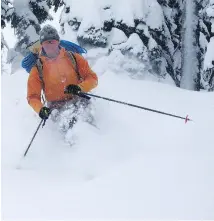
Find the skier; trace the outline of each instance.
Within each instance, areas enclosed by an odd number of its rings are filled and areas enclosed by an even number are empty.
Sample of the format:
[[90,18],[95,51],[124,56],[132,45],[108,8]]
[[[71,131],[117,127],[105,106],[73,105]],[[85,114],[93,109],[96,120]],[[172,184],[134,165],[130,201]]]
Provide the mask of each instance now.
[[[40,37],[41,49],[39,53],[39,58],[37,64],[32,68],[28,79],[27,88],[27,99],[29,104],[39,115],[41,119],[46,120],[48,119],[53,109],[59,110],[69,106],[68,104],[72,104],[77,110],[80,106],[85,107],[90,103],[87,100],[78,96],[79,92],[88,92],[97,86],[98,80],[97,76],[91,69],[87,61],[80,55],[76,53],[71,53],[59,46],[60,37],[56,29],[49,25],[45,25],[40,32]],[[47,105],[42,104],[41,97],[42,89],[47,102]]]

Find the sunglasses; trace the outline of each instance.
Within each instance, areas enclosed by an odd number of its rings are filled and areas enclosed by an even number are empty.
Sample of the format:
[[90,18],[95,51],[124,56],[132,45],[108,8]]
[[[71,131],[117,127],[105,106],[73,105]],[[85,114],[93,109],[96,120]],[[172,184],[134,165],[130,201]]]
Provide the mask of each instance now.
[[46,41],[45,41],[41,44],[44,45],[51,44],[55,44],[59,42],[60,41],[54,40],[48,40]]

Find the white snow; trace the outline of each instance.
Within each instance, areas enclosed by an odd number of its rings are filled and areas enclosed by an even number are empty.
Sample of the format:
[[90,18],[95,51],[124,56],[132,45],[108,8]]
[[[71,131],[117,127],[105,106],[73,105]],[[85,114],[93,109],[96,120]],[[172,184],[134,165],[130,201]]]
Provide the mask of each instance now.
[[206,11],[208,18],[209,16],[212,24],[211,25],[211,30],[213,34],[214,32],[214,1],[212,0],[210,0],[209,6],[207,7]]
[[149,34],[148,26],[144,25],[146,24],[141,23],[137,25],[136,30],[143,30],[143,33],[146,35],[144,36],[150,37],[150,32]]
[[[39,38],[39,36],[36,32],[35,28],[31,26],[28,26],[26,30],[25,28],[25,32],[27,36],[31,36],[31,40],[32,42],[36,42]],[[28,45],[24,45],[23,43],[23,47],[26,48],[27,46]]]
[[205,35],[201,32],[200,33],[199,41],[200,43],[200,47],[205,51],[206,51],[208,43],[208,42]]
[[151,37],[150,39],[149,37],[148,49],[151,50],[155,48],[156,47],[158,47],[157,42]]
[[146,61],[147,57],[147,53],[141,54],[144,52],[148,51],[147,50],[146,46],[143,43],[138,34],[134,33],[130,35],[130,36],[126,42],[119,45],[115,45],[114,48],[117,49],[127,50],[128,52],[128,50],[135,55],[142,54],[142,56],[143,56]]
[[118,3],[117,4],[113,3],[115,4],[112,3],[112,8],[114,16],[114,18],[116,22],[121,22],[121,21],[131,27],[134,27],[134,16],[132,12],[131,1],[129,0],[124,1],[120,0],[116,2]]
[[29,19],[29,20],[33,21],[37,24],[39,23],[37,18],[36,17],[29,8],[29,0],[21,0],[23,1],[17,0],[13,0],[13,4],[17,14],[21,17],[22,16]]
[[[135,27],[134,20],[135,19],[143,20],[151,29],[161,30],[164,19],[163,12],[160,5],[158,4],[157,0],[143,0],[145,1],[137,0],[134,1],[130,0],[116,0],[118,1],[112,0],[92,0],[84,1],[84,9],[78,0],[65,0],[66,7],[70,7],[70,12],[68,13],[62,12],[61,23],[67,22],[75,17],[79,21],[83,23],[81,29],[80,35],[82,35],[82,31],[87,29],[88,27],[92,25],[96,27],[100,27],[100,26],[105,20],[109,21],[112,19],[119,23],[121,22],[126,24],[130,27]],[[107,11],[102,9],[106,7],[110,7]],[[90,14],[93,13],[93,16]]]
[[[213,17],[214,18],[214,3],[213,2],[210,2],[210,5],[212,5],[211,7],[208,7],[206,11],[207,12],[207,14],[209,17]],[[213,5],[212,4],[213,4]]]
[[164,21],[164,17],[163,12],[160,5],[158,4],[157,0],[144,0],[143,2],[143,6],[144,18],[147,25],[150,26],[151,29],[155,29],[160,30],[162,29],[162,25]]
[[102,21],[99,8],[96,7],[96,3],[94,1],[90,1],[93,3],[87,5],[87,10],[84,11],[84,15],[86,18],[87,19],[83,19],[79,28],[78,33],[79,36],[84,35],[84,32],[88,30],[88,29],[92,27],[97,28],[101,28],[103,25],[103,21]]
[[213,51],[214,47],[214,38],[213,36],[210,40],[210,41],[207,46],[207,51],[205,55],[204,64],[204,70],[205,70],[209,69],[213,67],[212,61],[214,61],[214,55]]
[[109,40],[109,44],[114,44],[112,45],[120,44],[126,42],[128,38],[127,37],[123,31],[116,28],[112,28],[112,29],[108,42]]
[[[14,34],[14,29],[11,28],[11,24],[9,23],[8,23],[6,28],[2,29],[2,32],[4,36],[5,40],[9,46],[11,48],[15,46],[16,41],[15,32]],[[9,38],[8,40],[8,36],[10,36]]]
[[[27,103],[26,96],[26,87],[28,75],[24,70],[18,70],[12,75],[2,73],[2,125],[2,162],[2,211],[3,219],[65,220],[80,219],[94,220],[115,219],[139,220],[146,219],[214,219],[214,179],[213,175],[214,167],[213,129],[214,121],[213,108],[214,92],[206,93],[183,90],[174,86],[171,78],[157,80],[171,85],[158,83],[156,78],[151,72],[149,76],[145,70],[146,63],[139,63],[129,58],[123,56],[120,50],[115,50],[107,57],[108,50],[104,49],[90,49],[87,56],[93,69],[99,76],[99,85],[92,93],[102,96],[186,117],[187,113],[193,121],[185,124],[183,120],[99,99],[94,100],[94,113],[97,123],[97,128],[81,122],[75,125],[66,138],[76,142],[71,148],[64,139],[64,135],[60,133],[56,124],[49,119],[44,128],[40,129],[25,159],[22,156],[30,141],[40,121],[38,116]],[[144,45],[136,33],[121,45],[128,47],[134,47],[134,53],[139,53]],[[159,28],[161,13],[157,11],[150,14],[148,10],[155,10],[159,7],[155,1],[145,0],[142,4],[149,6],[147,13],[148,18],[157,13],[153,28]],[[142,78],[132,79],[124,69],[133,68],[137,64]],[[207,49],[207,55],[206,62],[208,68],[213,54],[213,37]],[[4,37],[11,49],[13,45],[14,36],[4,29]],[[61,39],[75,40],[77,35],[73,32],[68,31]],[[154,48],[157,43],[150,40],[149,47]],[[68,0],[67,4],[74,6],[77,2]],[[56,28],[60,28],[58,24],[54,24]],[[101,0],[100,5],[105,4]]]
[[1,31],[1,42],[5,48],[6,47],[9,51],[9,47],[6,41],[5,41],[3,33]]
[[27,74],[22,71],[14,75],[2,75],[2,189],[3,217],[9,219],[114,219],[209,219],[214,218],[214,212],[212,207],[214,202],[214,179],[212,175],[214,167],[213,159],[214,155],[212,132],[214,120],[213,113],[213,104],[209,101],[214,98],[214,93],[201,93],[185,91],[177,88],[157,83],[136,80],[132,80],[124,75],[116,75],[109,71],[100,77],[99,86],[94,93],[104,96],[183,116],[189,114],[194,121],[186,124],[181,120],[97,99],[95,103],[97,108],[95,116],[98,121],[98,129],[81,124],[73,131],[77,137],[77,144],[72,147],[66,145],[56,127],[52,122],[48,121],[45,127],[40,130],[26,158],[21,161],[22,169],[17,171],[16,167],[40,120],[27,104],[26,99],[26,88]]

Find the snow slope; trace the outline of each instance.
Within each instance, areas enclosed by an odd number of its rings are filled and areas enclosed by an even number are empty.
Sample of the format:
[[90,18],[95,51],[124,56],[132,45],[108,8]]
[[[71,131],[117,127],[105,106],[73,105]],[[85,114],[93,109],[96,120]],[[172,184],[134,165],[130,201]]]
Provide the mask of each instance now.
[[[12,75],[2,74],[2,211],[4,219],[18,219],[22,220],[31,219],[39,220],[52,219],[131,219],[214,219],[214,183],[213,172],[214,168],[213,127],[214,123],[213,108],[214,93],[208,93],[187,91],[171,86],[149,81],[131,80],[126,73],[116,74],[108,70],[106,56],[97,60],[100,54],[104,55],[106,52],[93,49],[88,52],[88,58],[94,57],[93,69],[99,73],[99,87],[92,93],[184,116],[188,113],[194,121],[186,124],[181,120],[101,100],[95,100],[97,125],[99,129],[83,124],[76,125],[73,132],[76,137],[76,145],[70,147],[63,139],[56,126],[50,120],[39,132],[25,160],[21,158],[40,120],[27,104],[26,97],[26,85],[28,74],[21,70]],[[14,38],[11,34],[5,33],[5,37],[11,48]],[[75,40],[76,36],[68,31],[62,39]],[[55,28],[59,29],[59,24],[54,21]],[[21,170],[16,168],[21,165]]]
[[26,148],[40,120],[27,104],[26,99],[26,88],[27,74],[20,70],[16,75],[2,75],[2,210],[4,219],[33,219],[37,220],[46,219],[168,219],[214,219],[214,181],[213,172],[214,168],[213,127],[214,123],[213,108],[214,93],[203,93],[188,91],[163,84],[148,81],[132,80],[122,74],[115,74],[109,71],[99,77],[99,86],[93,93],[104,96],[184,116],[188,113],[194,121],[186,124],[181,120],[101,100],[95,100],[97,125],[99,129],[84,124],[76,125],[74,132],[77,136],[77,143],[72,147],[68,146],[54,124],[50,120],[39,132],[26,158],[21,161],[21,170],[16,168],[20,161],[21,156]]

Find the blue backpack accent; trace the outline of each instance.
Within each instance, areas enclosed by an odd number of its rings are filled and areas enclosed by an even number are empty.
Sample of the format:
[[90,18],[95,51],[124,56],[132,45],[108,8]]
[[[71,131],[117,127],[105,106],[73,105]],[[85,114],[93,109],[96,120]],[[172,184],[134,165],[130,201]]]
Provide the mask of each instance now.
[[[76,44],[72,42],[64,40],[60,40],[60,46],[66,49],[66,51],[71,51],[71,52],[80,54],[87,53],[87,50]],[[24,58],[21,63],[22,66],[29,74],[33,66],[35,66],[38,58],[38,55],[32,52],[31,52],[25,57]]]
[[65,40],[60,40],[60,46],[64,48],[68,51],[72,51],[74,53],[82,54],[87,53],[87,50],[76,44],[72,42]]

